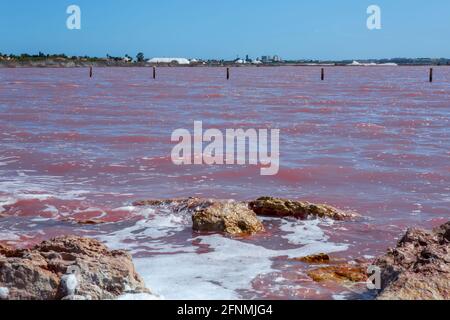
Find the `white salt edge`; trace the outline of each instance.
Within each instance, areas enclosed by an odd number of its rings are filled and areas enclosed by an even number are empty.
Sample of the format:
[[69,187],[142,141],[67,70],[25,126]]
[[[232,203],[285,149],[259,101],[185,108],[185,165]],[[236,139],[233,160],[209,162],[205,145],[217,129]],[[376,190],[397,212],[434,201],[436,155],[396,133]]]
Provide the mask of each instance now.
[[140,293],[136,294],[128,293],[123,295],[122,295],[116,300],[125,300],[129,301],[134,300],[162,300],[162,298],[158,296],[152,294],[146,293]]
[[182,253],[184,254],[154,256],[150,258],[140,258],[134,260],[137,271],[143,277],[145,282],[151,289],[167,298],[176,300],[191,299],[195,300],[202,299],[240,299],[241,297],[236,290],[251,289],[251,283],[257,276],[273,272],[271,259],[281,256],[295,257],[316,254],[323,252],[334,252],[348,249],[346,245],[337,245],[330,243],[323,243],[309,244],[301,248],[288,250],[273,250],[216,235],[199,238],[202,244],[207,244],[214,248],[214,252],[202,254]]
[[[192,228],[192,221],[189,215],[159,212],[154,215],[155,211],[136,208],[134,212],[147,218],[141,219],[131,226],[97,237],[111,248],[126,249],[133,253],[142,252],[142,242],[135,240],[144,238],[148,239],[144,246],[150,247],[152,252],[162,254],[149,257],[133,259],[137,272],[141,275],[149,289],[153,292],[168,299],[180,300],[185,299],[197,300],[202,299],[240,299],[239,290],[252,290],[252,282],[257,276],[279,271],[272,268],[272,259],[281,256],[296,257],[327,252],[345,251],[349,245],[329,243],[320,225],[331,225],[331,221],[317,220],[304,221],[294,220],[281,220],[281,230],[287,234],[281,236],[290,243],[301,247],[287,250],[275,250],[218,235],[202,236],[190,239],[182,246],[166,242],[166,238],[181,231]],[[197,254],[198,246],[192,246],[193,240],[200,240],[201,244],[209,247],[214,251],[206,253]],[[131,296],[125,295],[126,299],[148,298],[153,299],[152,295]]]

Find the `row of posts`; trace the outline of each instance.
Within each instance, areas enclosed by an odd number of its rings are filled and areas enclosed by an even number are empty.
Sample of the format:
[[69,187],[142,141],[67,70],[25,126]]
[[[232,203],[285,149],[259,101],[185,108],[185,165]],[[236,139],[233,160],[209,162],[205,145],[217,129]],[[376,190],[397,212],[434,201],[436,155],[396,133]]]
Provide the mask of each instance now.
[[[433,68],[430,68],[429,73],[429,82],[432,83],[433,81]],[[324,81],[325,79],[325,69],[323,68],[321,68],[321,81]],[[231,68],[227,67],[226,72],[226,79],[229,80],[230,78],[230,69]],[[89,75],[91,79],[93,76],[93,68],[91,65],[90,67]],[[156,67],[153,67],[153,79],[156,79]]]

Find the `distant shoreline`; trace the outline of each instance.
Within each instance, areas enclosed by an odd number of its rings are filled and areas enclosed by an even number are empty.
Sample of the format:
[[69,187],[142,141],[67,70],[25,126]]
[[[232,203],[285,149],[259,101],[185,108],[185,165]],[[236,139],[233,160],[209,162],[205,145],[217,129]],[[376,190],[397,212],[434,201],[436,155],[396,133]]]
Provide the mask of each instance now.
[[367,67],[432,67],[450,67],[450,64],[409,64],[387,65],[380,64],[372,65],[357,65],[341,64],[337,63],[333,64],[323,63],[310,63],[306,64],[300,63],[288,63],[266,64],[257,65],[251,64],[237,64],[233,63],[213,64],[191,64],[187,65],[177,64],[162,64],[140,63],[122,63],[100,62],[56,62],[52,61],[38,62],[10,62],[0,61],[0,69],[31,68],[87,68],[91,67],[102,68],[149,68],[153,67],[172,68],[176,67],[181,68],[202,68],[213,67],[222,68],[226,67],[241,68],[263,68],[286,67]]
[[227,61],[227,60],[210,59],[208,60],[182,59],[175,58],[170,62],[170,58],[166,58],[164,62],[147,60],[141,56],[139,61],[128,56],[126,58],[116,57],[99,58],[97,57],[69,57],[65,55],[25,55],[17,56],[0,54],[0,68],[60,68],[121,67],[125,68],[136,67],[183,67],[187,68],[194,67],[244,67],[248,68],[261,67],[280,67],[284,66],[293,67],[309,67],[313,66],[324,67],[346,66],[351,67],[378,66],[450,66],[450,59],[442,58],[403,58],[381,59],[370,59],[352,60],[348,59],[342,60],[314,60],[310,59],[294,60],[271,60],[267,61],[261,60],[240,59]]

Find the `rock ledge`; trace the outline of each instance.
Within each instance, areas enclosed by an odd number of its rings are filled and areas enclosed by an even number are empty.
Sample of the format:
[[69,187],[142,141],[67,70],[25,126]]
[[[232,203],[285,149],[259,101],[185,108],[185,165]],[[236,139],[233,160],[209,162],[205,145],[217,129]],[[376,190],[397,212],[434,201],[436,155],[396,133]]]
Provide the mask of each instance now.
[[0,288],[7,288],[3,292],[8,295],[3,299],[16,300],[30,300],[91,299],[95,300],[114,299],[125,293],[148,293],[143,281],[136,272],[130,255],[124,251],[109,250],[103,244],[96,240],[72,236],[67,236],[45,241],[31,249],[16,250],[2,246],[0,250]]
[[381,268],[382,290],[376,299],[383,300],[450,300],[450,222],[448,222],[432,231],[414,228],[409,229],[394,249],[390,249],[384,256],[378,258],[374,264]]

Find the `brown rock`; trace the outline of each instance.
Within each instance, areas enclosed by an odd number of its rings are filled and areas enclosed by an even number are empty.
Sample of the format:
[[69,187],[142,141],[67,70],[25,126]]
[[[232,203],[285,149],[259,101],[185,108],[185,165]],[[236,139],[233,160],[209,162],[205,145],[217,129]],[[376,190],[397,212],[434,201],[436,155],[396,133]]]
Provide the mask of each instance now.
[[249,207],[258,215],[265,216],[288,217],[294,217],[300,219],[306,219],[311,217],[328,218],[339,220],[351,219],[360,216],[355,213],[343,211],[328,205],[322,204],[314,204],[307,202],[294,201],[290,200],[270,197],[263,197],[249,203]]
[[169,205],[176,201],[177,200],[141,200],[133,202],[133,206],[156,206]]
[[91,219],[81,220],[71,219],[66,221],[71,222],[82,225],[95,225],[104,224],[105,222],[99,219]]
[[198,207],[193,215],[193,228],[195,231],[222,232],[233,235],[248,234],[252,234],[265,230],[262,224],[258,219],[253,211],[249,210],[247,205],[243,203],[229,201],[231,202],[215,202],[211,204],[205,204]]
[[294,260],[310,264],[323,264],[330,263],[330,256],[324,253],[319,253],[321,254],[307,256],[305,257],[295,258]]
[[432,231],[420,229],[409,229],[394,249],[390,249],[384,256],[378,258],[374,264],[381,268],[382,289],[377,299],[384,300],[450,300],[450,243],[449,238],[450,222],[449,222]]
[[185,199],[157,200],[148,200],[135,202],[133,205],[138,206],[159,206],[166,207],[175,212],[183,212],[188,214],[192,214],[193,228],[195,231],[216,232],[222,232],[233,235],[253,234],[265,230],[262,224],[258,219],[255,213],[249,209],[246,203],[224,200],[216,200],[193,198]]
[[319,282],[329,281],[340,282],[350,281],[351,282],[364,282],[368,279],[366,266],[362,265],[341,264],[339,265],[323,267],[311,270],[307,273],[314,281]]
[[[288,217],[295,217],[301,219],[306,219],[311,217],[328,218],[339,220],[352,219],[360,216],[356,213],[340,210],[328,205],[322,204],[317,204],[270,197],[263,197],[248,203],[249,207],[258,215],[265,216]],[[187,211],[192,213],[206,207],[218,202],[223,202],[223,200],[208,200],[196,198],[188,198],[185,199],[151,200],[137,201],[132,204],[135,206],[165,206],[177,212]]]
[[12,250],[10,247],[1,243],[0,244],[0,255],[5,255]]
[[[142,280],[136,272],[130,255],[123,251],[110,251],[101,243],[95,240],[70,236],[66,236],[43,242],[34,248],[25,250],[13,250],[0,255],[0,287],[9,288],[9,299],[14,300],[24,299],[29,300],[48,300],[61,299],[67,296],[82,296],[88,299],[114,299],[126,292],[134,292],[139,293],[148,292]],[[72,290],[69,285],[75,280],[75,286]]]
[[104,221],[97,219],[90,219],[86,220],[81,220],[75,221],[78,223],[76,224],[87,225],[97,225],[105,223]]

